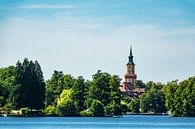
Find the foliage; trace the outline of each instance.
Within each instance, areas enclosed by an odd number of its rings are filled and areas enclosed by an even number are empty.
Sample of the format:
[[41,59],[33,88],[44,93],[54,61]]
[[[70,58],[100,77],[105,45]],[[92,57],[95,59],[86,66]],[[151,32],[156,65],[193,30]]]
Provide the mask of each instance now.
[[117,76],[115,75],[111,76],[110,74],[99,71],[94,75],[93,74],[93,79],[89,88],[87,99],[86,98],[85,104],[88,106],[93,104],[94,102],[94,100],[96,100],[100,101],[103,105],[104,108],[105,106],[106,115],[121,115],[122,113],[120,101],[121,101],[121,94],[119,88],[121,79]]
[[0,106],[4,106],[5,104],[5,102],[11,102],[11,94],[13,91],[15,84],[16,86],[15,75],[15,68],[14,66],[10,66],[5,68],[0,68],[0,96],[4,97],[3,98],[3,104],[2,102]]
[[57,115],[56,111],[56,107],[51,105],[47,106],[44,110],[44,114],[46,115],[53,116]]
[[31,61],[29,61],[26,57],[23,62],[24,63],[20,63],[20,61],[17,62],[15,70],[16,83],[21,86],[18,87],[17,85],[14,89],[18,94],[17,99],[15,99],[13,100],[15,105],[16,105],[16,108],[27,107],[28,107],[31,109],[41,109],[44,107],[45,93],[45,83],[43,78],[43,74],[40,66],[38,62],[36,60],[35,62]]
[[165,103],[165,96],[163,92],[159,90],[153,88],[146,93],[141,95],[140,100],[140,104],[141,112],[149,112],[158,113],[162,113],[166,112]]
[[90,108],[92,112],[93,116],[104,116],[105,115],[105,111],[103,103],[100,102],[102,101],[96,100],[94,99],[92,103]]
[[80,112],[81,117],[82,116],[89,117],[93,115],[93,113],[85,110],[84,110]]
[[72,88],[72,87],[74,84],[74,78],[70,75],[64,75],[62,71],[56,71],[56,69],[52,75],[51,79],[46,81],[46,101],[45,99],[46,106],[51,105],[55,105],[57,103],[57,99],[58,99],[63,90],[64,89],[68,89]]
[[142,80],[136,80],[135,83],[135,87],[138,88],[145,88],[146,86]]
[[79,112],[85,109],[85,106],[84,105],[87,92],[87,88],[86,87],[84,78],[81,76],[79,76],[75,81],[73,87],[72,86],[73,92],[73,98],[77,108],[78,113]]
[[51,79],[46,81],[46,101],[45,99],[46,106],[55,104],[56,102],[57,104],[57,99],[61,93],[64,87],[63,78],[64,75],[63,72],[59,71],[56,71],[56,69],[52,75]]
[[1,108],[4,104],[4,97],[2,96],[0,96],[0,106]]
[[74,104],[73,97],[73,90],[71,89],[68,90],[64,89],[60,95],[60,98],[58,100],[57,107],[57,111],[58,115],[63,116],[73,116],[78,114],[77,111],[76,105]]
[[156,83],[152,81],[148,81],[150,82],[147,82],[145,86],[148,88],[146,89],[154,89],[161,90],[164,86],[162,83],[158,82]]
[[[44,113],[48,115],[73,116],[77,115],[88,116],[120,115],[128,111],[138,113],[140,108],[141,112],[165,113],[167,110],[174,116],[195,116],[195,76],[178,83],[178,80],[172,81],[165,85],[159,82],[150,81],[145,83],[141,80],[137,80],[135,83],[135,87],[146,88],[148,91],[135,99],[129,96],[121,95],[119,88],[121,79],[115,75],[111,75],[108,73],[99,71],[93,75],[91,81],[87,81],[81,76],[75,78],[68,74],[64,75],[62,71],[54,71],[50,80],[46,80],[46,86],[45,83],[40,65],[37,61],[33,62],[25,58],[22,62],[18,61],[16,65],[3,68],[0,68],[0,106],[6,113],[10,113],[12,109],[19,109],[23,107],[27,107],[31,109],[43,109],[45,106]],[[85,111],[86,108],[90,108],[92,112]]]
[[77,110],[73,100],[69,99],[68,100],[63,102],[59,104],[58,103],[57,109],[58,115],[61,116],[73,116],[77,115]]
[[67,101],[71,99],[73,99],[73,92],[75,92],[71,89],[68,90],[64,89],[60,95],[60,98],[59,98],[57,103],[58,105]]
[[183,81],[179,84],[178,85],[177,81],[173,81],[167,84],[164,90],[165,90],[166,96],[166,105],[168,109],[173,116],[195,116],[195,77],[192,77],[188,79]]
[[129,105],[129,111],[133,113],[139,113],[139,107],[140,109],[139,100],[135,99],[132,99]]
[[20,109],[21,115],[26,116],[28,115],[29,109],[27,108],[22,108]]
[[128,105],[126,104],[121,104],[121,107],[122,113],[127,113],[128,111]]
[[4,106],[4,110],[6,114],[10,114],[12,109],[12,104],[10,103],[6,103]]
[[102,71],[98,71],[95,75],[92,76],[93,80],[92,79],[91,85],[89,89],[88,95],[88,99],[93,98],[91,99],[96,99],[100,101],[105,105],[108,105],[110,102],[110,98],[111,100],[110,95],[110,74],[101,72]]

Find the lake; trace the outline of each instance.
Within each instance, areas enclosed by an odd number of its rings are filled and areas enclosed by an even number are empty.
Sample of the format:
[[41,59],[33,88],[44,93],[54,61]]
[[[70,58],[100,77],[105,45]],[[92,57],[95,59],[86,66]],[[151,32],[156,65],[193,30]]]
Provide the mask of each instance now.
[[0,117],[0,129],[195,129],[195,118],[172,117],[168,116],[157,116],[137,115],[123,115],[125,116],[119,118],[103,117],[30,117],[26,118],[4,117]]

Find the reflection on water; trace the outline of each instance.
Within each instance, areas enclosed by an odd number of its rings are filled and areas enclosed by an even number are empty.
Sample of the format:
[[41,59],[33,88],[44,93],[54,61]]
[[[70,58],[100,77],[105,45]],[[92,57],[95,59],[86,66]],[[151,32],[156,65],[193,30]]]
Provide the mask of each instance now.
[[133,115],[127,115],[119,118],[103,117],[39,117],[23,118],[5,117],[1,117],[0,120],[0,129],[112,129],[164,129],[195,129],[195,118],[179,118],[167,116],[153,116]]

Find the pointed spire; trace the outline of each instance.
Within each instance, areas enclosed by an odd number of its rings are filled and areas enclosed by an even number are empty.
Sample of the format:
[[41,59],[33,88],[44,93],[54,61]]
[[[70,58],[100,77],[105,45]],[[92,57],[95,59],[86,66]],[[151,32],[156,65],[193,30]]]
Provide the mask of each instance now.
[[130,45],[130,55],[132,55],[132,45]]
[[129,58],[129,60],[127,64],[134,64],[133,59],[132,49],[132,45],[130,45],[130,54],[128,58]]

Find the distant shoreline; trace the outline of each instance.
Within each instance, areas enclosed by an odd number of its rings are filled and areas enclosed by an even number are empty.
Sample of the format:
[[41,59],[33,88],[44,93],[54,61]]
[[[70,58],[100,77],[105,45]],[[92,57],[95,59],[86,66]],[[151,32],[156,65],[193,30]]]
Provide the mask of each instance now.
[[[0,114],[0,117],[88,117],[86,116],[79,116],[81,115],[75,116],[64,116],[50,115],[30,115],[26,116],[22,115],[11,115],[7,114],[9,115],[4,114]],[[104,117],[122,117],[126,115],[147,115],[145,116],[149,115],[147,116],[156,115],[160,115],[164,116],[165,115],[169,115],[166,113],[126,113],[128,114],[124,114],[121,116],[101,116]],[[94,116],[89,116],[92,117],[96,117]]]

